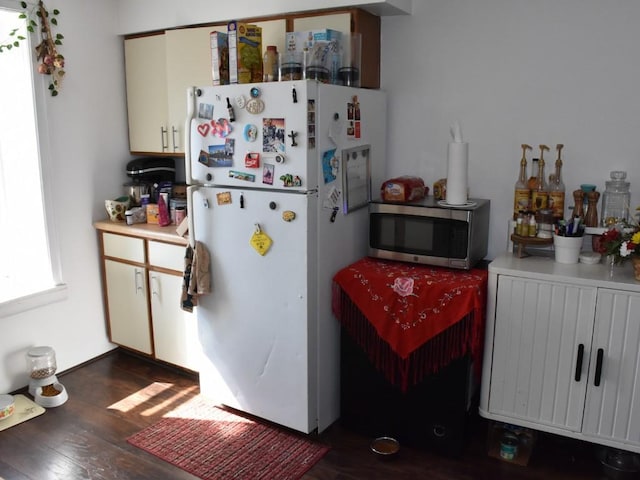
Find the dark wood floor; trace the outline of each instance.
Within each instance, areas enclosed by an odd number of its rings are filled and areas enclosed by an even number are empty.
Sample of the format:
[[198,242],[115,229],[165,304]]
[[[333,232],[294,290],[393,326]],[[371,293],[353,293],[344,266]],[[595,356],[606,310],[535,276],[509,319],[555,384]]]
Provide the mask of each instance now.
[[[198,393],[197,379],[119,351],[118,351],[58,377],[69,393],[69,400],[63,406],[47,410],[45,414],[0,433],[0,477],[6,480],[147,479],[191,479],[195,477],[130,445],[125,441],[127,437],[160,419],[164,414]],[[555,436],[540,434],[528,467],[518,467],[490,457],[486,454],[487,421],[474,416],[470,422],[468,441],[460,458],[449,458],[424,449],[403,447],[398,457],[391,461],[382,461],[373,457],[368,448],[371,439],[346,430],[337,422],[317,439],[331,446],[329,453],[304,476],[303,480],[420,479],[450,480],[485,479],[601,479],[599,464],[595,457],[595,446]]]

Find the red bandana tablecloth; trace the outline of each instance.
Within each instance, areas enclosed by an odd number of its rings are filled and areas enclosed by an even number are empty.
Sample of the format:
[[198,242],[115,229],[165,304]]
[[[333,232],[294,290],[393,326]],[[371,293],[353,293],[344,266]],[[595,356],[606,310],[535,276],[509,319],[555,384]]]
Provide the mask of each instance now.
[[467,353],[474,357],[475,367],[479,367],[483,339],[487,281],[487,270],[473,269],[468,271],[381,260],[366,257],[340,271],[334,277],[333,310],[336,317],[389,380],[405,389],[420,380],[422,376],[436,371],[450,361]]

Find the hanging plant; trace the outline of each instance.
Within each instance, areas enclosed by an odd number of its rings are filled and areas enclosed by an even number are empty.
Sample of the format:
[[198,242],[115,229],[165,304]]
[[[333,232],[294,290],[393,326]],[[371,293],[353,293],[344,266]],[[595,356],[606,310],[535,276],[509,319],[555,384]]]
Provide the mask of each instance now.
[[[42,0],[29,11],[27,2],[20,2],[23,12],[19,14],[19,18],[26,21],[26,28],[31,34],[39,33],[40,42],[35,46],[36,57],[39,63],[37,68],[39,73],[51,76],[51,80],[48,88],[52,96],[57,96],[65,70],[65,59],[57,50],[58,46],[62,45],[63,35],[58,33],[54,36],[51,30],[51,25],[58,25],[57,17],[61,12],[57,9],[52,10],[51,15],[45,6]],[[0,44],[0,52],[19,46],[27,39],[18,33],[20,29],[16,28],[9,32],[10,41]]]

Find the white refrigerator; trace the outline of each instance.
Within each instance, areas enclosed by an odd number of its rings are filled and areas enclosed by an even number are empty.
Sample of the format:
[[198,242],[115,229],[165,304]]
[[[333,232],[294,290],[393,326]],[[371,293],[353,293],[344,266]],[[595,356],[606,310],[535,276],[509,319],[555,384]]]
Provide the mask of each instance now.
[[377,193],[384,179],[386,101],[384,92],[323,84],[304,80],[297,81],[203,87],[188,89],[188,115],[185,151],[190,242],[201,241],[210,254],[211,293],[200,297],[196,309],[199,339],[204,353],[204,363],[200,369],[200,391],[215,401],[304,433],[321,432],[339,418],[339,324],[331,312],[332,276],[340,269],[366,255],[368,234],[367,204],[373,189]]

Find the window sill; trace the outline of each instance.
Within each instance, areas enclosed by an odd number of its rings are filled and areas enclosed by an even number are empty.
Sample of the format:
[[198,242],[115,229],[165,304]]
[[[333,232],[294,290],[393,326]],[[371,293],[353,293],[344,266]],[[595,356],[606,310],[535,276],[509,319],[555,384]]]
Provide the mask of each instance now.
[[11,300],[0,303],[0,318],[8,317],[13,315],[64,300],[67,298],[67,284],[62,284],[52,288]]

